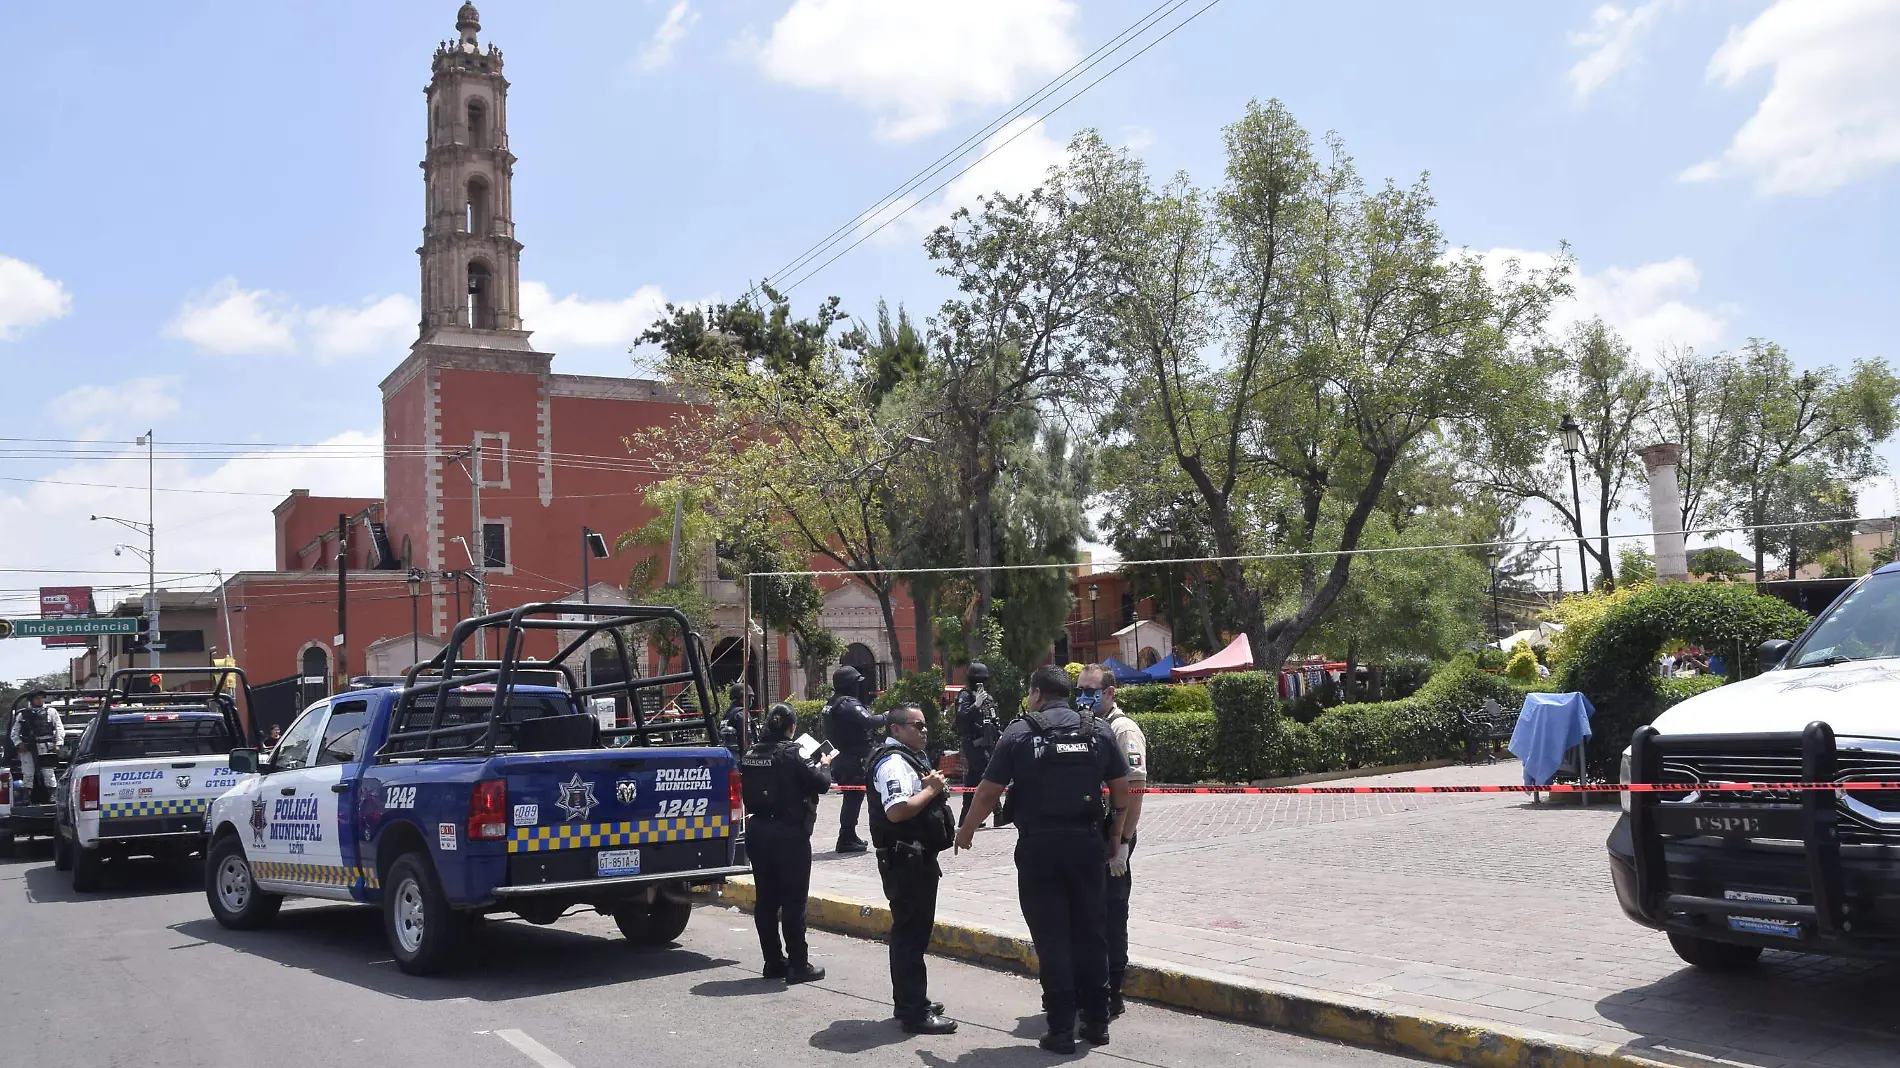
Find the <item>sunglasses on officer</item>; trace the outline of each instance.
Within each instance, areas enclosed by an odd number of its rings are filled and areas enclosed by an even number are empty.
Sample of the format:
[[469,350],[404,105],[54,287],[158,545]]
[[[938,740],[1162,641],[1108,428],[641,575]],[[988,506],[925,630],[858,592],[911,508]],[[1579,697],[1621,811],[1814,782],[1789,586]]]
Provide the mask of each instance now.
[[927,732],[928,728],[926,718],[920,709],[912,707],[894,710],[892,714],[893,718],[889,722],[892,727],[906,727]]

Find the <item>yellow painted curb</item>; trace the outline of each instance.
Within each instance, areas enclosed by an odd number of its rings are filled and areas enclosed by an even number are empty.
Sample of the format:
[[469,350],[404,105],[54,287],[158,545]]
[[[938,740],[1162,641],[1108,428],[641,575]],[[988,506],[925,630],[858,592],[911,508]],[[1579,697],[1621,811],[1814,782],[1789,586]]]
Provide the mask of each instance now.
[[[1226,1019],[1476,1068],[1679,1068],[1618,1048],[1449,1015],[1433,1016],[1346,995],[1244,982],[1216,975],[1131,962],[1124,986],[1127,996]],[[933,930],[932,949],[937,954],[1033,975],[1038,961],[1030,941],[979,927],[938,922]],[[883,939],[889,931],[890,915],[884,906],[813,894],[808,899],[807,921],[810,926],[863,938]],[[728,879],[721,894],[722,902],[750,912],[756,899],[750,879]]]

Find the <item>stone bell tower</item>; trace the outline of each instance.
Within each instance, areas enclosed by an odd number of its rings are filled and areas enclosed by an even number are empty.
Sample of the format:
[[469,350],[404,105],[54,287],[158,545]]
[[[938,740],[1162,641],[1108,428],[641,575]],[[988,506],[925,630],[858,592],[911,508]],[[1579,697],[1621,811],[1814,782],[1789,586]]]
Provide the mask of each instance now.
[[421,340],[499,348],[529,348],[520,320],[519,288],[520,243],[515,240],[512,206],[512,174],[515,158],[508,149],[506,91],[501,50],[479,43],[480,17],[473,3],[463,3],[456,18],[457,40],[440,44],[433,57],[433,76],[425,92],[428,106],[428,132],[424,171],[427,216],[421,249]]

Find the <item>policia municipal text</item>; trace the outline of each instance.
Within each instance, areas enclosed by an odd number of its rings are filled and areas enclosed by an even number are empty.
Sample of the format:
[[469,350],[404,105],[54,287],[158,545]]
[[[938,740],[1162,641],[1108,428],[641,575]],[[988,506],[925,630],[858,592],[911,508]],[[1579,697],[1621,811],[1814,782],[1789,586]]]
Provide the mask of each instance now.
[[[1107,889],[1111,842],[1120,842],[1128,801],[1128,764],[1108,725],[1089,711],[1077,712],[1066,704],[1072,686],[1063,668],[1046,664],[1031,676],[1028,713],[1005,728],[957,836],[958,849],[973,849],[976,828],[992,813],[1006,786],[1011,790],[1011,810],[1019,830],[1015,852],[1020,904],[1039,958],[1044,1009],[1049,1029],[1038,1044],[1051,1052],[1072,1053],[1076,1047],[1078,1012],[1081,1018],[1080,1037],[1097,1046],[1109,1042],[1109,952],[1107,930]],[[1103,786],[1107,786],[1111,811],[1103,813]]]

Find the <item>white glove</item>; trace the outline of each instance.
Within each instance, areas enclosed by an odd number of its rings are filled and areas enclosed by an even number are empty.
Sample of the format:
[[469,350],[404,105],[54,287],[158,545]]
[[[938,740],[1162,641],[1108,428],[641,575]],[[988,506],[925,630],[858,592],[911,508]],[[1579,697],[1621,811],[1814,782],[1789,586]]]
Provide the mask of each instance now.
[[1119,878],[1125,877],[1129,870],[1129,844],[1124,841],[1118,841],[1108,866],[1109,873],[1112,877]]

